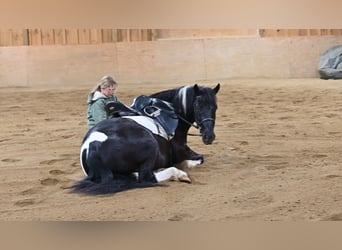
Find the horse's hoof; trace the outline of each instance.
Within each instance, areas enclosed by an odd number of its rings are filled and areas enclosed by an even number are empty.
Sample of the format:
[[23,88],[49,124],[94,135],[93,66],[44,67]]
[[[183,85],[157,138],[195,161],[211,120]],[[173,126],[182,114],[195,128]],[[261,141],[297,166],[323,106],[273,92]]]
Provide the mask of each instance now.
[[175,176],[178,181],[182,182],[191,183],[191,180],[186,172],[183,171],[175,168],[176,173]]
[[194,161],[200,162],[201,165],[204,161],[204,159],[203,155],[197,154],[195,155],[193,155],[190,159]]
[[189,183],[190,184],[192,182],[190,178],[187,176],[181,176],[183,177],[179,177],[179,181],[182,182]]
[[201,165],[203,162],[203,160],[186,160],[184,164],[183,162],[183,165],[189,168],[191,168]]

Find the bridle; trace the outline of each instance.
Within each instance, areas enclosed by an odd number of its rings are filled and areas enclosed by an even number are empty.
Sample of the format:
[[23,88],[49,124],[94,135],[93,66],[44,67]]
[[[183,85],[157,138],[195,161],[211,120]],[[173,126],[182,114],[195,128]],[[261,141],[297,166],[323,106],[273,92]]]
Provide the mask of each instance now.
[[[201,122],[196,122],[196,124],[190,122],[184,118],[182,116],[178,115],[178,118],[189,125],[199,130],[201,130],[201,126],[204,122],[209,121],[214,121],[212,122],[216,121],[212,118],[205,118],[200,121]],[[189,133],[186,135],[193,136],[201,136],[201,134],[195,134]]]
[[[205,118],[198,122],[196,121],[195,120],[196,124],[192,123],[180,115],[176,112],[179,119],[181,120],[192,127],[196,128],[197,130],[201,131],[202,128],[202,125],[204,122],[211,121],[215,122],[215,119],[208,117],[209,118]],[[199,134],[195,134],[189,133],[186,135],[195,136],[202,136],[201,132]]]

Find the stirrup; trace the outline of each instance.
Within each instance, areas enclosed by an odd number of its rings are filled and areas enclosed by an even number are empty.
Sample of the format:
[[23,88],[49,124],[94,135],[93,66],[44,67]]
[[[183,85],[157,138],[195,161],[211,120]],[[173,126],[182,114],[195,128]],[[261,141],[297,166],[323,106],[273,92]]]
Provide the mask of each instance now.
[[[143,110],[146,115],[150,117],[154,117],[152,118],[158,117],[161,113],[161,109],[155,106],[146,106]],[[147,108],[153,108],[156,110],[149,113],[147,110]]]

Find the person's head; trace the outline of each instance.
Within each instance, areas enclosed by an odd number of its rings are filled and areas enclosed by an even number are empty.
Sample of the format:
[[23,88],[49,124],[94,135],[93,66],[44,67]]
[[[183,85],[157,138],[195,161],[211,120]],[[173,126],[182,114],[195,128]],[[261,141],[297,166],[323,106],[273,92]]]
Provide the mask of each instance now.
[[98,91],[102,93],[104,95],[108,97],[112,97],[114,95],[118,84],[117,83],[113,78],[112,76],[106,75],[101,79],[92,92]]

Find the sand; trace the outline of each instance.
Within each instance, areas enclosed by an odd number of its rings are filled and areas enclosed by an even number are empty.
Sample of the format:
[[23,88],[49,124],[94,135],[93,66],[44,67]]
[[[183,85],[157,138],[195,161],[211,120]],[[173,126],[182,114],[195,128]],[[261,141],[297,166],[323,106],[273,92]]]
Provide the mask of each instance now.
[[[79,151],[81,142],[86,132],[86,97],[92,86],[66,86],[0,87],[1,128],[0,135],[0,221],[203,221],[303,221],[342,220],[342,81],[326,81],[317,79],[230,79],[207,82],[203,81],[196,82],[213,88],[218,81],[222,85],[218,97],[218,110],[215,130],[217,140],[211,145],[204,145],[198,137],[189,137],[189,145],[197,152],[205,155],[205,164],[193,169],[186,169],[192,180],[192,184],[167,181],[167,186],[127,191],[113,195],[93,197],[71,194],[69,187],[84,177],[79,162]],[[121,83],[117,93],[120,99],[129,105],[136,96],[184,85],[190,83],[158,84],[139,84]]]

